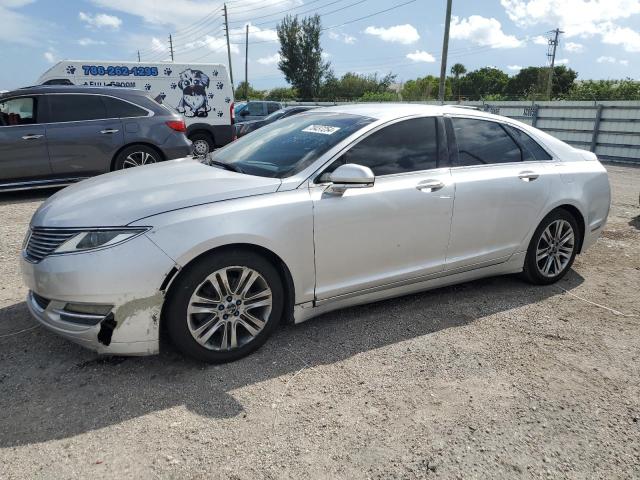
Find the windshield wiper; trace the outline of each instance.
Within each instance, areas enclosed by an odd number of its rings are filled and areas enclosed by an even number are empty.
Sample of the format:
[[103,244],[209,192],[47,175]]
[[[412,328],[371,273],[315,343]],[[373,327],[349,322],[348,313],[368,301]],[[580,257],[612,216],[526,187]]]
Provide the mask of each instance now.
[[211,159],[208,163],[211,165],[213,165],[221,167],[227,170],[233,171],[239,173],[244,173],[241,168],[235,165],[222,162]]

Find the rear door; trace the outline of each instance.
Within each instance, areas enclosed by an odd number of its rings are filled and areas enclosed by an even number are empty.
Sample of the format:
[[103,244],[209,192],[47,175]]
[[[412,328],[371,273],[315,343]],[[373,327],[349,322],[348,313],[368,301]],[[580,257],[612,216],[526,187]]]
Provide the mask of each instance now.
[[23,180],[27,181],[50,176],[51,170],[47,148],[45,127],[39,123],[40,96],[22,96],[0,101],[0,184],[10,181]]
[[451,151],[456,153],[452,156],[451,174],[455,185],[455,199],[450,244],[447,255],[446,269],[450,270],[499,263],[508,259],[524,241],[546,203],[550,191],[551,177],[545,161],[534,158],[508,127],[492,120],[476,118],[452,117],[449,124],[449,135],[452,139]]
[[47,125],[47,138],[49,154],[54,175],[89,176],[109,171],[113,157],[117,151],[124,143],[122,121],[118,118],[109,118],[105,104],[100,95],[90,94],[64,94],[47,94],[49,109],[49,121]]

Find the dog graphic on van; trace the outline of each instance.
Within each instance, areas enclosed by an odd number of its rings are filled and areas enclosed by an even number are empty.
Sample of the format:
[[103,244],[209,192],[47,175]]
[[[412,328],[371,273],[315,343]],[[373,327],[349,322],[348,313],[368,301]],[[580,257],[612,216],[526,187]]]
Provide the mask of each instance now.
[[177,106],[177,111],[187,117],[207,117],[211,108],[208,103],[207,96],[207,89],[210,83],[209,77],[202,71],[189,68],[179,74],[178,88],[182,91],[182,96]]

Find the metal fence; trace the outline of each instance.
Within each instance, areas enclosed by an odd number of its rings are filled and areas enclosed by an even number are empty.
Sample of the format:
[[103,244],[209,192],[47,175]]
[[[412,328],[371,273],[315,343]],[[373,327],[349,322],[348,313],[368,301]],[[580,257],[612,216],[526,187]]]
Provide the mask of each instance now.
[[[640,164],[640,101],[546,101],[533,103],[529,101],[467,101],[460,104],[464,105],[475,106],[484,111],[513,118],[536,127],[576,147],[594,152],[603,160]],[[437,105],[437,102],[417,102]]]

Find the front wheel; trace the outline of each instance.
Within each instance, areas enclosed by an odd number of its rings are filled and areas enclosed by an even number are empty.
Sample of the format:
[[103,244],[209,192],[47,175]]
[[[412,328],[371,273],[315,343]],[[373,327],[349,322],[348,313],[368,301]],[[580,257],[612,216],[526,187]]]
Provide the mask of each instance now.
[[282,315],[283,305],[283,289],[279,274],[269,261],[251,252],[239,250],[232,250],[209,256],[186,270],[172,290],[168,300],[165,318],[169,335],[174,344],[185,354],[205,362],[216,363],[231,361],[244,357],[261,346],[275,329]]
[[552,212],[544,218],[534,233],[528,249],[523,272],[525,279],[534,284],[551,284],[559,280],[567,273],[574,261],[578,246],[578,234],[579,230],[575,218],[569,213],[561,208]]

